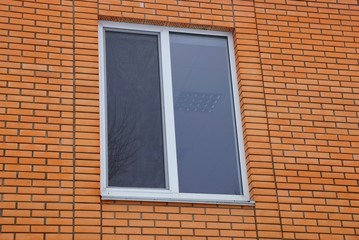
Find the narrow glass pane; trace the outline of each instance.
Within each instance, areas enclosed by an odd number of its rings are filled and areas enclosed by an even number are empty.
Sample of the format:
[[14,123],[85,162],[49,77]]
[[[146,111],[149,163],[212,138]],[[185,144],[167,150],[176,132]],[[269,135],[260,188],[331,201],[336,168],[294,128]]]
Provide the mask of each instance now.
[[228,194],[238,195],[242,194],[242,188],[240,182],[239,163],[234,110],[228,50],[227,37],[211,37],[207,36],[172,33],[170,37],[171,57],[175,118],[175,122],[180,192],[189,193]]
[[145,34],[117,32],[107,31],[105,36],[106,52],[106,65],[108,140],[108,186],[121,187],[158,188],[166,188],[164,162],[160,86],[158,36]]

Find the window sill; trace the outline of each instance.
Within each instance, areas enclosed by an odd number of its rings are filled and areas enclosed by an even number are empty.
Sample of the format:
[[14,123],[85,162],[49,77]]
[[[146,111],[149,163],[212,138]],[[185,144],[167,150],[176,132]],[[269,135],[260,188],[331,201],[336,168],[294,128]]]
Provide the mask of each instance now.
[[111,187],[111,190],[107,189],[101,192],[101,196],[102,200],[126,200],[156,202],[167,202],[190,203],[215,204],[236,205],[250,206],[254,206],[256,203],[245,196],[241,195],[226,195],[204,194],[180,193],[173,193],[168,190],[154,190],[140,191],[122,190],[117,189],[113,190]]

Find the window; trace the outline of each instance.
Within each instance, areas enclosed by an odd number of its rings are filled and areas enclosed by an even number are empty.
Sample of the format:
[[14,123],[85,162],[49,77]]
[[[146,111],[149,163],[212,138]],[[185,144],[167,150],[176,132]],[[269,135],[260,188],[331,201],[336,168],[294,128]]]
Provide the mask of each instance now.
[[101,158],[101,194],[104,199],[125,199],[159,201],[180,201],[230,203],[244,203],[249,201],[242,138],[238,96],[233,51],[232,37],[230,33],[151,26],[122,23],[100,22],[99,32],[100,60]]

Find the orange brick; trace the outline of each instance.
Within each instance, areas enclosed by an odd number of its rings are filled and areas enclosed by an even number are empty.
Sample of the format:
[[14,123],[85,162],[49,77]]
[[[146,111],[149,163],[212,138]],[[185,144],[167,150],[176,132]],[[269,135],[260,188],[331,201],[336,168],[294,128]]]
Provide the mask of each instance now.
[[[358,43],[358,5],[356,0],[328,1],[240,1],[218,0],[182,1],[168,0],[124,1],[103,0],[97,1],[39,0],[35,2],[6,0],[0,3],[0,62],[0,152],[2,225],[0,239],[116,239],[124,240],[139,239],[213,240],[218,239],[356,239],[358,215],[358,189],[357,166],[359,141],[358,120]],[[104,20],[227,31],[233,33],[233,38],[243,125],[244,144],[251,199],[257,203],[253,206],[180,203],[157,203],[137,201],[105,201],[100,199],[100,174],[98,19]]]

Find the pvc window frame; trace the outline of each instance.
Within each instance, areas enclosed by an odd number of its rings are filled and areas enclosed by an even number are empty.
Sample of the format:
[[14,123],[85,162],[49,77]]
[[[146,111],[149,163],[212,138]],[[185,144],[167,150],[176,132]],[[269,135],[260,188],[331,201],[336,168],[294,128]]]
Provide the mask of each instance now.
[[[99,86],[100,100],[100,159],[101,197],[105,200],[127,200],[177,202],[208,203],[229,204],[252,205],[254,202],[250,200],[249,195],[242,129],[242,124],[240,114],[240,109],[237,78],[234,53],[233,37],[230,32],[224,32],[192,29],[125,23],[104,21],[100,21],[98,30],[99,38],[99,64],[100,82]],[[243,195],[206,194],[184,193],[179,192],[178,174],[177,167],[176,145],[173,101],[172,90],[171,61],[170,54],[170,32],[194,34],[206,36],[219,36],[226,37],[228,41],[228,50],[230,61],[230,71],[232,82],[232,91],[237,137],[240,172]],[[164,156],[165,161],[167,189],[157,189],[110,187],[108,186],[107,161],[107,109],[105,57],[105,31],[135,32],[142,33],[155,34],[159,36],[159,53],[162,111],[163,126]]]

